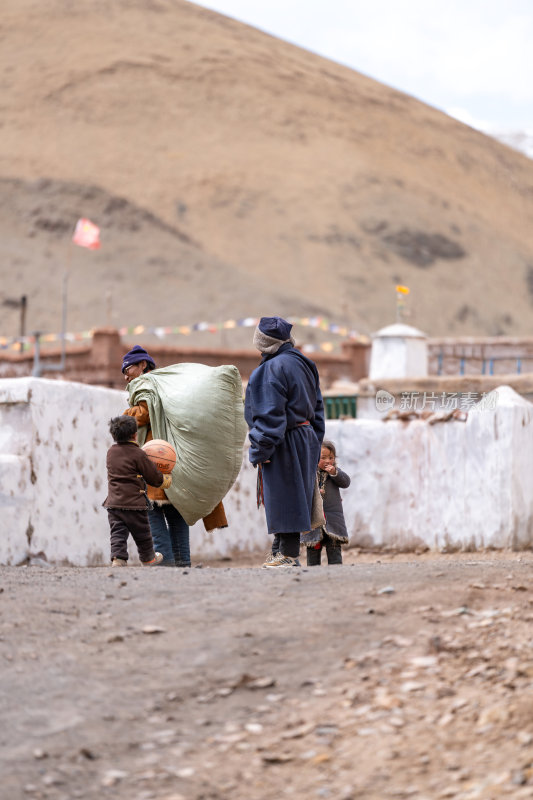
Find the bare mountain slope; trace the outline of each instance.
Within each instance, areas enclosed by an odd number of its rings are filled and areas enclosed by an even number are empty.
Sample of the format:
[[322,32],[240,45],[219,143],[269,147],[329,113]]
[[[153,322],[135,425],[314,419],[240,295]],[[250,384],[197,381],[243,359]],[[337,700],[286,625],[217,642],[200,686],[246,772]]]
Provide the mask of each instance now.
[[[28,280],[32,280],[33,291],[30,297],[31,328],[47,332],[59,330],[63,273],[69,271],[68,330],[80,330],[111,324],[117,326],[143,324],[149,326],[181,325],[184,318],[191,321],[216,321],[239,316],[243,307],[253,316],[260,315],[263,301],[287,314],[300,299],[284,295],[265,279],[251,275],[245,281],[236,270],[209,254],[179,230],[144,209],[94,186],[40,179],[34,182],[0,178],[0,216],[4,230],[2,236],[3,264],[10,264],[0,290],[5,297],[15,298],[27,292]],[[101,224],[102,249],[90,252],[70,244],[70,238],[77,219],[76,208]],[[227,345],[249,343],[250,331],[246,329],[223,339]],[[205,344],[205,335],[195,334],[186,344]],[[4,320],[16,327],[19,312],[13,311]],[[305,314],[317,313],[318,307],[304,304]]]
[[[411,321],[431,334],[529,333],[533,319],[533,162],[426,105],[352,71],[183,0],[48,0],[4,0],[0,55],[3,106],[0,160],[2,182],[2,206],[17,210],[18,224],[10,213],[1,214],[2,294],[29,293],[33,327],[57,328],[57,313],[49,314],[50,275],[64,257],[67,235],[28,223],[37,208],[44,219],[61,206],[61,220],[93,215],[104,230],[103,251],[76,257],[84,300],[70,311],[71,328],[84,328],[101,321],[103,284],[113,290],[118,324],[173,324],[274,312],[308,314],[317,309],[366,333],[393,320],[395,283],[411,286]],[[146,214],[142,237],[123,231],[113,197]],[[86,198],[84,187],[96,187],[102,203]],[[98,258],[102,274],[93,271]],[[153,260],[165,260],[163,270]]]

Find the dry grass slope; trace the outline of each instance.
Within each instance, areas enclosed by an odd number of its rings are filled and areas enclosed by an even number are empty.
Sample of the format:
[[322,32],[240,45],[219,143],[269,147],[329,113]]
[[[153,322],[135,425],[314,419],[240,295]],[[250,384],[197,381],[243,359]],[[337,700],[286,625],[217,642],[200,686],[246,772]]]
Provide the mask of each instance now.
[[[432,108],[346,68],[182,0],[116,1],[5,0],[1,28],[0,70],[3,100],[0,169],[2,297],[29,294],[29,327],[53,330],[58,328],[60,272],[67,256],[70,229],[79,215],[91,216],[103,227],[103,249],[97,253],[76,252],[73,260],[71,330],[104,323],[168,325],[278,312],[301,315],[320,311],[367,333],[393,320],[395,283],[411,286],[411,321],[431,334],[529,334],[533,305],[533,162]],[[5,316],[1,333],[16,333],[16,315]],[[112,319],[103,301],[107,291],[114,293]]]

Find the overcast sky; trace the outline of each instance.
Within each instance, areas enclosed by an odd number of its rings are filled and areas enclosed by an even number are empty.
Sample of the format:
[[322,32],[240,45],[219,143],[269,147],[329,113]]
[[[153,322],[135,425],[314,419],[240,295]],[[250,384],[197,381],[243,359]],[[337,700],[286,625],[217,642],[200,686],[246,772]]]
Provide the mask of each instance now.
[[202,0],[199,4],[230,16],[351,67],[378,80],[408,93],[474,126],[493,131],[533,128],[533,0]]

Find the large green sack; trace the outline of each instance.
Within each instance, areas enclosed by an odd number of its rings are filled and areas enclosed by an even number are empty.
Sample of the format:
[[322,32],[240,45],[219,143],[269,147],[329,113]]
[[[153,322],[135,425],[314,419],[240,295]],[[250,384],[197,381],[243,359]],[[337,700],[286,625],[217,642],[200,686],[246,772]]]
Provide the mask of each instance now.
[[[172,472],[172,485],[166,492],[168,499],[178,509],[189,526],[208,515],[228,492],[238,476],[242,461],[244,441],[247,431],[244,415],[242,382],[238,369],[231,365],[215,367],[192,363],[183,363],[157,369],[136,378],[128,386],[130,406],[136,405],[143,399],[148,406],[153,437],[169,441],[177,452],[177,462]],[[146,426],[138,430],[138,443],[143,446],[146,436]]]

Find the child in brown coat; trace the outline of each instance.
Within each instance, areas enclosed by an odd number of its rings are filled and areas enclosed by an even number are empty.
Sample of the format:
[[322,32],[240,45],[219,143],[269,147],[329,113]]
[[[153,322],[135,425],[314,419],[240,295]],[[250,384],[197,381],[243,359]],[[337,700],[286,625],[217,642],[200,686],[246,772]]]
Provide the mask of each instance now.
[[171,485],[171,475],[163,475],[137,443],[137,424],[135,418],[125,415],[110,419],[110,431],[115,443],[107,452],[108,495],[103,504],[108,511],[110,529],[112,566],[127,566],[128,557],[127,542],[130,532],[136,544],[141,562],[144,566],[153,566],[161,563],[163,556],[155,552],[149,525],[147,511],[151,504],[147,496],[147,484],[166,489]]

